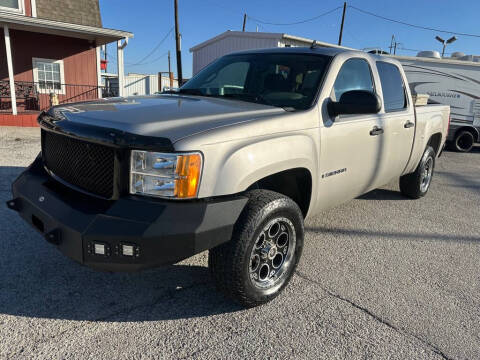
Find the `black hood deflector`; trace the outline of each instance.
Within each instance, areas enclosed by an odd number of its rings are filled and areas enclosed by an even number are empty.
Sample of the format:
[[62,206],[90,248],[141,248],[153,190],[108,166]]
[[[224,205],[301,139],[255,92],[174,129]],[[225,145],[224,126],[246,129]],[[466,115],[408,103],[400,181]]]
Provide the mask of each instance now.
[[54,115],[54,111],[50,110],[49,112],[42,112],[37,120],[42,129],[82,140],[119,148],[128,149],[132,148],[146,150],[171,152],[175,149],[170,139],[161,137],[154,137],[135,134],[112,128],[101,127],[70,121],[58,113]]

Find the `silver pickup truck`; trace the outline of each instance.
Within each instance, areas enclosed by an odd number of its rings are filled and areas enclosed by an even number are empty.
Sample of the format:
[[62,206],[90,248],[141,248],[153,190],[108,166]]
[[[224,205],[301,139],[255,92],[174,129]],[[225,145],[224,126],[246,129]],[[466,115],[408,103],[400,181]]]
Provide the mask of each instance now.
[[7,204],[69,257],[85,265],[109,271],[128,271],[174,263],[209,249],[209,265],[213,278],[221,291],[247,307],[265,303],[279,294],[292,277],[300,258],[304,242],[304,219],[397,179],[403,195],[416,199],[425,195],[431,183],[435,162],[443,148],[449,124],[449,107],[435,105],[414,108],[402,66],[395,60],[356,51],[312,47],[248,51],[222,57],[207,67],[176,92],[150,97],[119,98],[57,106],[40,115],[42,152],[34,162],[13,184],[13,197]]

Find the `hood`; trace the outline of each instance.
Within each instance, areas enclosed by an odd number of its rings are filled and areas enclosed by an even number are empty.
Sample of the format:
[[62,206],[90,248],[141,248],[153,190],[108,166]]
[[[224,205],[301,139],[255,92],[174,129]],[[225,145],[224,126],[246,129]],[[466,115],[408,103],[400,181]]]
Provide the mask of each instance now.
[[93,102],[61,105],[50,109],[55,116],[76,123],[114,129],[144,136],[169,138],[171,142],[199,133],[218,128],[273,115],[285,113],[283,109],[266,105],[225,99],[178,95],[151,96],[107,99]]

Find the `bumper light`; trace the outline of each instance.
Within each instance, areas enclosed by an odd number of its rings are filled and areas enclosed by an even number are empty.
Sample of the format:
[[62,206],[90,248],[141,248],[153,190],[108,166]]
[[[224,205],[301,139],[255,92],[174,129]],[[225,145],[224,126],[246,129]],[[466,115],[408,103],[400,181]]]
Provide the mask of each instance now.
[[133,150],[131,154],[131,174],[130,193],[147,195],[160,197],[186,199],[196,197],[202,168],[202,158],[200,153],[174,154],[159,153]]
[[123,244],[122,247],[122,255],[125,256],[134,256],[134,246],[132,245],[127,245]]
[[104,244],[100,244],[96,243],[94,245],[94,253],[97,255],[106,255],[106,248]]

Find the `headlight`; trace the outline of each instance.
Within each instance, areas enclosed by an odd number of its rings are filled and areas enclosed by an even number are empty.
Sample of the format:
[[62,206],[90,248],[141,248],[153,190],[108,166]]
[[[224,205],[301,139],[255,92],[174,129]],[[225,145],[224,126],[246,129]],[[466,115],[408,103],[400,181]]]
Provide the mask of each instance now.
[[171,198],[180,198],[182,199],[193,198],[197,196],[202,167],[202,157],[200,153],[188,153],[182,154],[149,152],[145,151],[132,150],[131,155],[130,190],[130,194],[139,194]]

